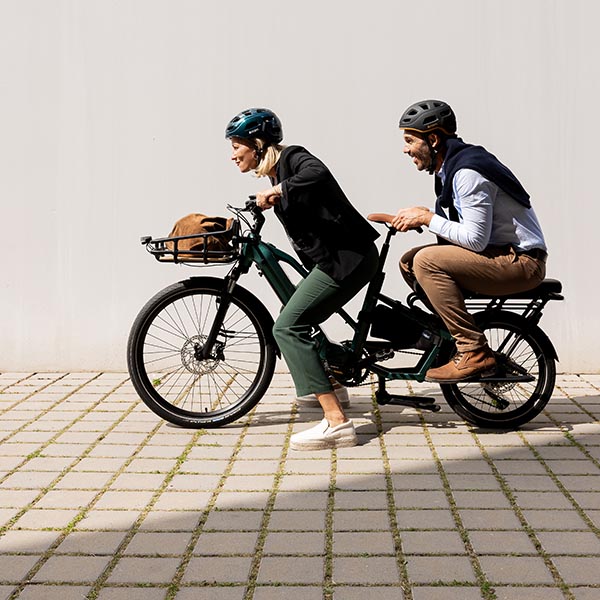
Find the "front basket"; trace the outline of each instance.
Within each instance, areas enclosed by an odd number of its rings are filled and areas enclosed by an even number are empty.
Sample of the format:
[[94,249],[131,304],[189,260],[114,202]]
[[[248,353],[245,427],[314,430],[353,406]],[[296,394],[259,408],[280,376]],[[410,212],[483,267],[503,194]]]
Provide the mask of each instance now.
[[[146,248],[159,262],[180,263],[232,263],[238,258],[238,250],[237,237],[239,229],[239,222],[233,219],[231,225],[227,230],[209,232],[183,236],[159,238],[154,239],[150,236],[142,237],[140,241]],[[190,240],[195,242],[192,249],[180,249],[180,245],[184,239],[187,246]]]

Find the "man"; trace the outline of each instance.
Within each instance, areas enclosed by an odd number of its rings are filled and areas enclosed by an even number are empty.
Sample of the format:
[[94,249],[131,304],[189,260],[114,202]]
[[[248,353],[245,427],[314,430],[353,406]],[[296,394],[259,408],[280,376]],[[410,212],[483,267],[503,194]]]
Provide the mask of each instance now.
[[428,370],[426,380],[439,383],[454,383],[493,374],[497,363],[485,337],[466,308],[462,289],[483,294],[505,295],[534,289],[544,278],[547,250],[542,231],[526,191],[510,170],[482,147],[464,143],[456,134],[456,116],[449,105],[439,100],[426,100],[412,104],[400,118],[400,128],[404,130],[404,153],[411,157],[417,169],[435,175],[436,204],[434,213],[424,207],[413,207],[399,210],[391,225],[403,232],[425,225],[438,237],[438,244],[414,248],[403,256],[400,263],[401,272],[410,286],[420,285],[431,306],[441,317],[456,343],[457,353],[448,364]]

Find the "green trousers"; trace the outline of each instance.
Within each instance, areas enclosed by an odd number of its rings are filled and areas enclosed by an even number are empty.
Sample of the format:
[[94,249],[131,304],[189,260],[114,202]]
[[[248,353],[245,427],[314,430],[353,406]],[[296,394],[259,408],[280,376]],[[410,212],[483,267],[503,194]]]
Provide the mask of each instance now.
[[301,281],[295,292],[282,310],[273,328],[273,333],[288,367],[296,388],[297,396],[330,392],[333,388],[311,336],[312,326],[322,323],[357,294],[374,276],[378,263],[378,253],[374,245],[372,250],[367,254],[359,266],[341,282],[337,282],[316,266],[305,279]]

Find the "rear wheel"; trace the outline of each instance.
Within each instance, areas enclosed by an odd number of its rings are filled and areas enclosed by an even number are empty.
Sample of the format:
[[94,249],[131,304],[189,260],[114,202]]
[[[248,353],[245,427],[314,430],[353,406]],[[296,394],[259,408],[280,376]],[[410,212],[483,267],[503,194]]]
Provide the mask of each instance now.
[[171,423],[188,427],[216,427],[234,421],[248,412],[265,393],[272,379],[276,358],[275,343],[272,336],[272,319],[260,301],[244,288],[236,286],[231,295],[231,301],[209,356],[204,359],[201,353],[220,305],[223,288],[223,280],[211,278],[198,278],[177,283],[161,291],[146,304],[133,324],[128,343],[128,366],[132,382],[140,397],[151,410]]
[[530,421],[542,411],[550,399],[554,388],[556,376],[555,354],[547,337],[537,326],[529,328],[526,321],[518,315],[506,312],[490,313],[482,312],[475,315],[478,324],[485,333],[492,350],[497,353],[499,362],[504,365],[508,375],[528,375],[531,380],[524,382],[507,382],[487,383],[469,382],[441,385],[444,396],[449,405],[457,414],[468,422],[482,427],[512,429]]

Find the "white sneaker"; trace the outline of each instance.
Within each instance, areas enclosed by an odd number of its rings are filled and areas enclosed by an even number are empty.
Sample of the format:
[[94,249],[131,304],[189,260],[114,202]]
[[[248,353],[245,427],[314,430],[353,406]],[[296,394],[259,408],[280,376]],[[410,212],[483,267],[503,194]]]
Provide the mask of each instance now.
[[[350,401],[348,391],[346,387],[342,386],[334,388],[333,390],[337,397],[340,404],[342,408],[348,408],[350,405]],[[320,404],[314,394],[309,394],[311,395],[301,396],[296,398],[297,404],[302,407],[320,407]]]
[[290,448],[293,450],[316,450],[355,446],[358,444],[358,440],[353,423],[351,420],[334,427],[329,426],[327,419],[323,419],[320,423],[309,429],[296,434],[292,435],[290,441]]

